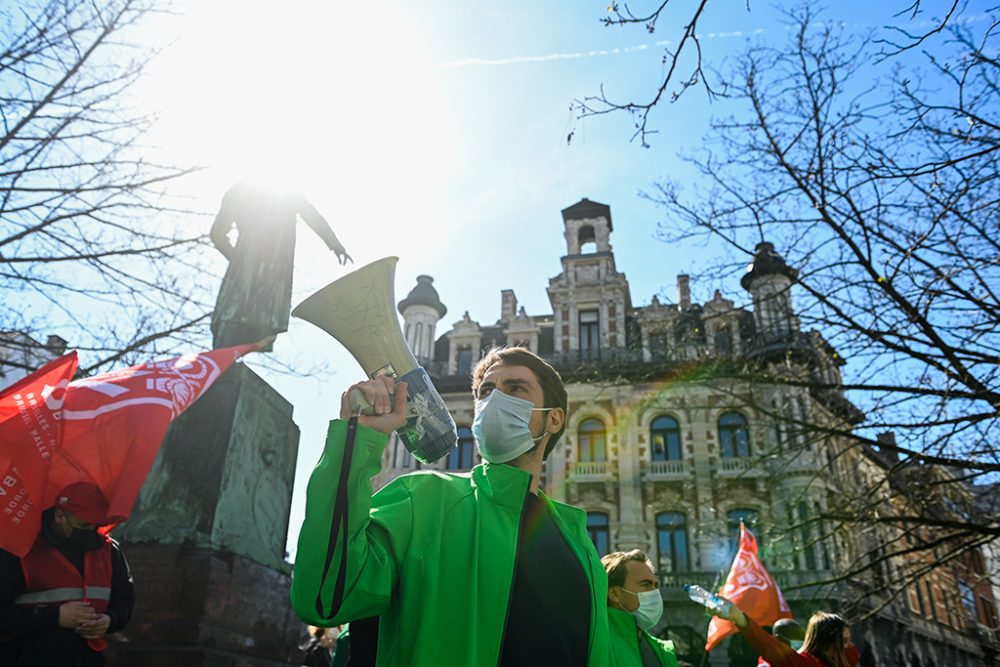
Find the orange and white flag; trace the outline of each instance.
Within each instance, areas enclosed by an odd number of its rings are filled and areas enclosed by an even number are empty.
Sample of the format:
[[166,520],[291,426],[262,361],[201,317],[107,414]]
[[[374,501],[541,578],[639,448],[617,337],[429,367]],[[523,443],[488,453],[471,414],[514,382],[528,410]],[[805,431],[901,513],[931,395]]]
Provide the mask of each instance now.
[[[773,578],[760,561],[756,539],[751,531],[741,523],[740,547],[736,555],[725,583],[718,593],[736,604],[743,612],[761,626],[770,625],[781,618],[792,618],[791,611],[780,590]],[[738,632],[735,624],[714,616],[709,626],[705,651],[710,651],[714,646],[730,635]]]

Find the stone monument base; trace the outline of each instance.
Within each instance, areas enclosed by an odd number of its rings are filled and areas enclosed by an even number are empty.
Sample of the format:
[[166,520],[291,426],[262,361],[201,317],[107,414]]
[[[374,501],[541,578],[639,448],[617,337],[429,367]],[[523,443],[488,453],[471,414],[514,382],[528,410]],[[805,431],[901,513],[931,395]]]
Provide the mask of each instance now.
[[185,545],[132,544],[122,543],[135,580],[136,603],[132,618],[124,630],[108,638],[110,646],[105,653],[107,667],[273,667],[303,664],[298,647],[304,626],[292,610],[289,598],[290,576],[241,556],[208,548]]

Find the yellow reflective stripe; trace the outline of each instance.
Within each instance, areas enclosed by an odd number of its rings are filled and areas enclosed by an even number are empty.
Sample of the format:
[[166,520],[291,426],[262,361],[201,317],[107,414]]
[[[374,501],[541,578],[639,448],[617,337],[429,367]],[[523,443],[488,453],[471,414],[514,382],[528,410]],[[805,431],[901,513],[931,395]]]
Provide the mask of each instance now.
[[[69,587],[52,589],[21,594],[15,598],[15,604],[43,604],[84,599],[84,589],[77,587]],[[110,600],[111,591],[110,587],[102,587],[90,586],[86,588],[87,594],[86,599]]]

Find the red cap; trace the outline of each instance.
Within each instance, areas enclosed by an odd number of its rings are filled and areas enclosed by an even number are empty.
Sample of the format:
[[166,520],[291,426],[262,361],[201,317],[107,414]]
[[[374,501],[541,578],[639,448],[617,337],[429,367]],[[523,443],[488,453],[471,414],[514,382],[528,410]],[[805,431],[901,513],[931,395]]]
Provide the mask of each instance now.
[[108,503],[100,489],[94,484],[87,482],[77,482],[64,487],[57,497],[56,502],[56,508],[72,514],[85,522],[98,525],[103,525],[107,521]]

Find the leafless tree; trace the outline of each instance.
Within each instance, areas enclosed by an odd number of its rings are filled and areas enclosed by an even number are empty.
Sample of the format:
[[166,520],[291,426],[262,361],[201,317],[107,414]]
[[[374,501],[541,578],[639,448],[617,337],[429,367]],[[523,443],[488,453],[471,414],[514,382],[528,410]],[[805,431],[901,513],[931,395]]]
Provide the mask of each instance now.
[[155,50],[142,45],[135,29],[161,11],[157,3],[145,0],[38,0],[0,6],[0,209],[0,292],[5,306],[0,311],[0,331],[15,330],[33,335],[52,330],[54,321],[72,324],[71,345],[87,352],[83,365],[88,370],[133,361],[140,351],[166,350],[174,337],[205,325],[212,304],[193,278],[204,234],[178,232],[177,219],[185,213],[168,188],[191,170],[159,162],[144,139],[156,117],[139,110],[133,92]]
[[[873,550],[838,580],[893,562],[906,566],[883,582],[884,593],[898,596],[937,567],[969,565],[981,546],[1000,537],[1000,505],[990,502],[1000,462],[1000,224],[1000,62],[996,58],[1000,17],[995,9],[976,25],[957,21],[930,35],[905,35],[907,43],[874,42],[821,23],[806,10],[797,15],[798,29],[789,46],[754,46],[722,76],[733,114],[715,122],[701,149],[688,156],[702,184],[690,190],[662,181],[649,196],[664,208],[663,238],[674,244],[710,239],[728,250],[710,273],[723,275],[752,256],[756,243],[771,242],[797,271],[794,308],[804,330],[816,330],[829,353],[845,363],[844,381],[789,371],[787,363],[764,363],[726,370],[758,387],[797,387],[821,403],[833,392],[846,391],[865,419],[799,420],[774,411],[772,416],[803,433],[810,444],[846,443],[832,454],[856,465],[862,460],[879,472],[842,491],[822,517],[830,536],[841,530],[871,530]],[[886,59],[911,45],[907,59]]]
[[[609,97],[602,85],[598,94],[575,99],[571,106],[578,120],[592,116],[624,113],[633,120],[633,140],[638,139],[642,147],[649,148],[649,136],[658,132],[650,126],[650,115],[663,101],[676,102],[689,88],[700,86],[709,98],[727,95],[725,86],[714,85],[705,71],[711,67],[711,54],[707,52],[699,27],[712,12],[733,12],[733,3],[704,0],[695,0],[685,3],[680,0],[655,0],[649,3],[610,2],[606,15],[599,19],[606,27],[623,27],[642,26],[650,35],[666,24],[669,38],[661,56],[663,73],[645,100],[620,100]],[[961,12],[963,0],[946,0],[941,17],[928,20],[924,18],[926,0],[902,0],[896,17],[898,24],[886,26],[886,34],[877,40],[877,58],[889,58],[920,47],[929,39],[945,30]],[[745,0],[744,9],[748,15],[751,11],[751,0]],[[575,131],[569,132],[568,141],[572,141]]]

